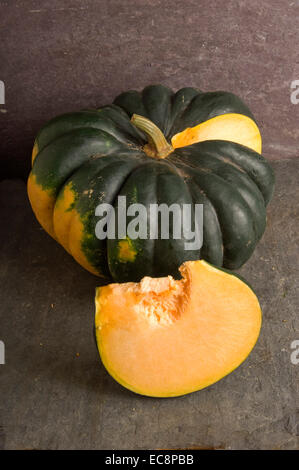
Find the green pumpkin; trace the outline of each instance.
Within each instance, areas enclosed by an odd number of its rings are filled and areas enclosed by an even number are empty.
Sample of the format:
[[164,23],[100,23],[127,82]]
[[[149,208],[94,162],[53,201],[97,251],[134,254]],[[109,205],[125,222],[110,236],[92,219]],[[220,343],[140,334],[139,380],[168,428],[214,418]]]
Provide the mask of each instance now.
[[[147,86],[142,92],[128,91],[117,97],[112,105],[105,106],[97,110],[88,110],[61,115],[48,122],[39,132],[33,148],[32,169],[28,181],[28,194],[34,212],[41,225],[84,267],[95,274],[118,281],[138,281],[144,276],[164,276],[170,274],[178,278],[178,268],[183,262],[201,258],[219,267],[237,269],[248,260],[266,227],[266,206],[273,192],[274,174],[269,164],[261,154],[261,137],[253,116],[244,103],[235,95],[225,92],[204,93],[194,88],[184,88],[175,93],[166,86]],[[126,196],[127,206],[137,202],[148,208],[152,204],[192,204],[203,204],[203,245],[199,250],[185,250],[185,238],[153,239],[98,239],[95,230],[99,218],[95,213],[96,207],[103,202],[113,205],[118,215],[118,196]]]

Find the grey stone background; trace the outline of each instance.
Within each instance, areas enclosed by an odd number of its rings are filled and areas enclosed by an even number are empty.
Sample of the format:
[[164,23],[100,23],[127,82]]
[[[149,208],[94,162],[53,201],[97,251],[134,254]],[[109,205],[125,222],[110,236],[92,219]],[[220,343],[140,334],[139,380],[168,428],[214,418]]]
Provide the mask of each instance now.
[[116,95],[128,89],[141,89],[148,84],[162,83],[176,90],[184,86],[194,86],[207,91],[222,89],[237,93],[247,102],[260,124],[264,142],[264,155],[273,160],[298,156],[298,119],[299,107],[290,103],[291,82],[299,78],[299,4],[298,0],[110,0],[0,0],[0,78],[6,85],[6,104],[0,113],[0,157],[3,162],[4,176],[26,177],[29,170],[29,156],[35,135],[42,124],[57,114],[82,108],[99,106],[111,102]]
[[33,215],[26,196],[25,184],[21,180],[3,181],[0,185],[1,216],[0,247],[0,275],[1,294],[0,309],[0,338],[6,342],[6,365],[0,365],[0,448],[13,449],[143,449],[201,448],[242,449],[299,449],[299,364],[295,365],[291,363],[291,342],[299,340],[298,255],[298,214],[299,200],[298,183],[299,159],[273,162],[277,178],[275,197],[269,209],[267,230],[253,256],[240,272],[256,290],[263,312],[263,324],[260,338],[248,359],[235,371],[212,386],[193,394],[171,399],[158,399],[143,397],[130,392],[116,383],[103,368],[93,339],[94,305],[94,291],[100,280],[84,270],[52,239],[42,230]]
[[[299,107],[290,102],[290,83],[299,78],[299,2],[284,0],[245,1],[147,0],[8,0],[0,1],[0,78],[6,85],[6,104],[0,106],[0,150],[2,177],[7,178],[0,185],[0,338],[6,344],[6,365],[0,365],[0,449],[140,449],[144,448],[299,449],[299,366],[291,363],[291,342],[299,339],[298,310],[298,217],[299,197],[298,184],[299,154],[297,145]],[[275,195],[269,209],[267,230],[252,258],[240,271],[256,290],[263,310],[263,325],[260,338],[251,355],[236,371],[207,389],[176,399],[150,399],[130,393],[111,379],[102,366],[93,339],[94,291],[100,280],[84,270],[40,228],[33,215],[27,199],[24,180],[28,174],[31,148],[37,130],[46,120],[61,112],[105,104],[120,92],[130,88],[140,89],[150,83],[163,83],[175,89],[189,85],[208,90],[224,89],[237,93],[248,103],[261,126],[265,156],[272,160],[277,180]]]

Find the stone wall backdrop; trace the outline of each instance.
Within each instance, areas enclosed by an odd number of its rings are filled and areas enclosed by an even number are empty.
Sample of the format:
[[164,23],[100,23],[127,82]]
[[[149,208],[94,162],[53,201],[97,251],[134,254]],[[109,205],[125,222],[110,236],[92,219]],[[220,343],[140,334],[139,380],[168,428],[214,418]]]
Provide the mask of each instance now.
[[[5,100],[0,100],[0,155],[3,180],[0,185],[0,340],[5,346],[5,364],[0,363],[0,449],[299,449],[299,349],[295,350],[299,337],[299,302],[298,289],[299,269],[298,240],[299,106],[290,101],[299,101],[299,94],[291,85],[299,87],[299,0],[0,0],[0,88],[5,85]],[[93,336],[95,288],[101,281],[80,267],[38,224],[29,205],[24,181],[28,174],[31,150],[35,135],[42,124],[59,113],[106,104],[122,91],[141,88],[154,83],[162,83],[176,89],[186,86],[198,87],[205,91],[221,89],[239,94],[248,104],[260,124],[264,143],[264,155],[271,160],[276,176],[275,194],[268,210],[267,229],[253,256],[239,272],[256,290],[263,312],[263,324],[260,337],[248,359],[232,373],[212,386],[198,392],[174,399],[152,399],[129,392],[112,379],[101,364]]]
[[291,82],[299,78],[299,2],[288,0],[32,0],[0,0],[0,79],[5,83],[6,95],[5,106],[0,105],[0,157],[5,177],[26,177],[29,170],[30,153],[35,134],[44,122],[59,113],[107,104],[119,93],[128,89],[140,89],[149,84],[162,83],[176,89],[185,86],[195,86],[205,91],[221,89],[231,91],[241,96],[253,111],[261,128],[264,144],[264,155],[271,159],[298,157],[298,127],[299,107],[290,102]]

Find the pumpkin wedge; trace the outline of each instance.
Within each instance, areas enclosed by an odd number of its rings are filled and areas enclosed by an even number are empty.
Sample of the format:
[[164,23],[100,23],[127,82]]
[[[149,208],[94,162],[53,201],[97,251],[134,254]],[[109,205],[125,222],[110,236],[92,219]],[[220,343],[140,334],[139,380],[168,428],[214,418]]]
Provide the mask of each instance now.
[[171,276],[160,278],[145,277],[138,283],[111,284],[97,289],[96,298],[95,328],[97,344],[102,361],[110,375],[123,386],[139,394],[157,397],[174,397],[197,391],[214,383],[230,373],[244,361],[256,343],[261,328],[261,309],[257,298],[247,284],[231,273],[216,268],[204,261],[187,261],[179,268],[183,278],[175,281]]

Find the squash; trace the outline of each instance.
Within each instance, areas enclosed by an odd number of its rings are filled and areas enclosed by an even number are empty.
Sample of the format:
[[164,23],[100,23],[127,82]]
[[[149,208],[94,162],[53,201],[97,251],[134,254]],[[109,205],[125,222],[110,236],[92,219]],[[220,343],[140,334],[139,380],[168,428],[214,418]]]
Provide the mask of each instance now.
[[[142,92],[128,91],[117,97],[113,103],[96,110],[88,110],[61,115],[48,122],[37,135],[32,154],[32,170],[28,179],[28,193],[32,208],[40,224],[56,240],[86,269],[97,275],[118,281],[138,281],[145,276],[178,276],[178,268],[183,262],[202,258],[219,267],[237,269],[248,260],[264,231],[266,222],[266,206],[273,192],[274,176],[271,167],[261,153],[261,136],[253,116],[245,104],[232,93],[222,92],[203,93],[193,88],[184,88],[175,93],[164,85],[147,86]],[[118,196],[126,196],[127,204],[140,203],[147,207],[151,204],[191,204],[192,209],[197,204],[203,204],[203,246],[192,250],[184,249],[185,238],[162,240],[159,232],[158,239],[134,239],[123,235],[109,240],[97,238],[95,230],[99,219],[94,212],[100,203],[111,204],[119,215]]]
[[216,382],[237,368],[247,357],[257,341],[261,325],[261,310],[256,296],[246,283],[230,273],[218,269],[202,260],[185,262],[180,269],[183,279],[175,280],[170,276],[162,278],[145,277],[138,283],[111,284],[97,289],[96,296],[95,332],[98,349],[104,366],[113,378],[123,386],[139,394],[157,397],[170,397],[182,395],[199,390]]

